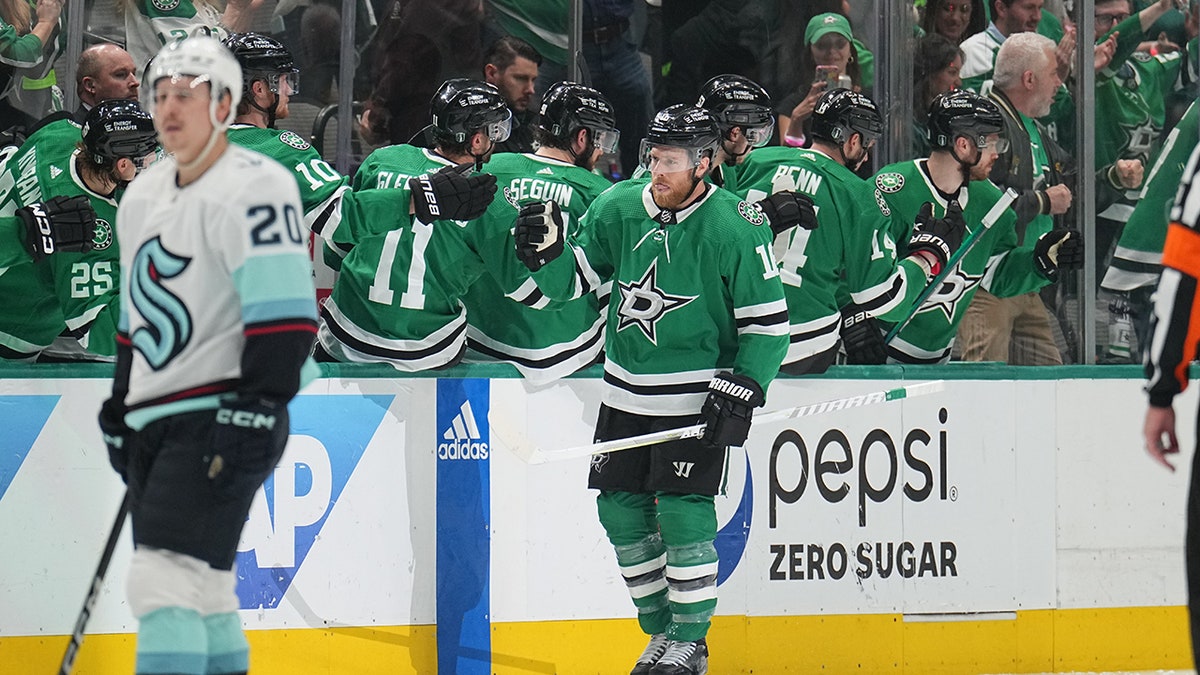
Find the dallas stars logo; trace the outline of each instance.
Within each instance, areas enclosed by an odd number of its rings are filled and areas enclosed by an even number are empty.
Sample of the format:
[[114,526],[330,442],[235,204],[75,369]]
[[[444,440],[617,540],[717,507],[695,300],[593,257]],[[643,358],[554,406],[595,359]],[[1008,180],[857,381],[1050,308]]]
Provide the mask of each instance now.
[[656,325],[667,313],[680,308],[694,300],[699,296],[679,296],[666,293],[657,285],[657,258],[652,261],[640,280],[631,283],[619,282],[619,289],[621,298],[618,310],[619,322],[617,328],[618,333],[631,326],[637,327],[651,343],[656,345]]
[[1144,159],[1149,156],[1153,141],[1158,136],[1159,132],[1150,120],[1142,120],[1140,124],[1134,125],[1120,124],[1121,128],[1127,139],[1125,149],[1121,156],[1126,157],[1136,156]]
[[899,192],[905,184],[905,180],[902,174],[895,172],[883,173],[876,177],[875,182],[878,189],[884,193],[889,194]]
[[938,290],[934,292],[926,302],[920,311],[924,312],[939,310],[945,315],[947,322],[952,322],[957,305],[970,290],[980,283],[983,275],[972,275],[963,273],[961,261],[944,280]]

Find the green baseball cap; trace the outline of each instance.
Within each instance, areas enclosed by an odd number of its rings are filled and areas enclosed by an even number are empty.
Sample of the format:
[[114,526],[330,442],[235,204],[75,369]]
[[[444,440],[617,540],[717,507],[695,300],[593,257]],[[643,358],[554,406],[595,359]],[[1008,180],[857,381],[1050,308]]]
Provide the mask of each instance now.
[[811,45],[821,37],[829,33],[836,33],[845,37],[848,41],[853,39],[849,21],[842,15],[835,13],[825,13],[813,17],[807,25],[805,33],[805,46]]

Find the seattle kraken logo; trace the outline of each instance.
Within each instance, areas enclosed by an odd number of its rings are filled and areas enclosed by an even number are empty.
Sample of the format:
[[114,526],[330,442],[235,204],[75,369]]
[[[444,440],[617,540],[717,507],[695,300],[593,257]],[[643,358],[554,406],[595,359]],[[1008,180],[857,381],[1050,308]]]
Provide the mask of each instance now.
[[139,351],[154,370],[159,370],[185,348],[192,334],[191,317],[182,301],[162,285],[161,281],[176,277],[186,268],[191,260],[173,254],[164,248],[158,236],[144,243],[134,256],[130,285],[130,291],[133,307],[146,323],[131,334],[132,346]]

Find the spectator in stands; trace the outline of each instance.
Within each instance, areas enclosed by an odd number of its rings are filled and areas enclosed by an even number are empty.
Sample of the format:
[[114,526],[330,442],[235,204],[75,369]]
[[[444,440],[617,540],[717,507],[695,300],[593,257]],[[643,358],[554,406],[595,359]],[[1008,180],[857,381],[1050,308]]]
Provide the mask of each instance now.
[[516,37],[506,36],[499,39],[488,48],[484,58],[483,79],[498,89],[512,113],[512,130],[507,140],[497,144],[496,152],[532,152],[537,115],[534,105],[535,86],[542,57],[530,44]]
[[583,0],[582,50],[587,69],[585,83],[604,93],[613,105],[617,126],[621,133],[619,148],[620,165],[624,175],[629,175],[638,166],[640,141],[653,114],[651,80],[630,31],[630,19],[634,10],[634,0]]
[[380,16],[380,23],[372,48],[371,82],[375,84],[364,100],[360,130],[367,141],[374,144],[391,144],[407,142],[428,123],[429,103],[444,80],[455,77],[478,77],[482,60],[480,37],[483,15],[480,0],[391,0]]
[[781,143],[798,147],[807,147],[810,143],[807,132],[812,112],[817,102],[829,86],[829,79],[816,77],[818,66],[830,67],[835,88],[841,76],[849,77],[849,89],[862,92],[862,75],[859,62],[859,53],[854,43],[849,21],[842,15],[833,12],[814,16],[809,22],[805,32],[805,47],[800,60],[801,83],[798,91],[783,99],[776,111],[779,117],[778,125]]
[[0,129],[8,129],[16,125],[29,126],[42,117],[62,107],[61,93],[55,85],[53,70],[54,62],[61,50],[61,33],[58,29],[63,0],[37,0],[36,9],[26,0],[0,0],[0,67]]
[[483,44],[491,44],[504,35],[512,35],[530,44],[543,59],[538,68],[538,80],[536,86],[536,97],[540,99],[551,85],[561,81],[574,79],[577,75],[567,72],[567,34],[570,11],[570,0],[540,0],[536,3],[525,0],[487,0],[487,17],[483,29]]
[[[992,20],[985,30],[969,36],[960,45],[965,56],[961,73],[964,88],[986,95],[992,88],[992,75],[997,51],[1008,36],[1018,32],[1036,32],[1043,17],[1042,6],[1044,0],[992,0]],[[1049,119],[1044,119],[1052,136],[1061,141],[1067,138],[1067,132],[1073,128],[1074,106],[1066,87],[1059,87]],[[1064,83],[1068,79],[1076,43],[1075,28],[1067,26],[1055,52],[1058,76]]]
[[929,106],[937,95],[962,86],[960,71],[962,64],[962,52],[954,42],[939,33],[932,33],[923,37],[918,43],[914,65],[913,106],[913,143],[914,157],[923,157],[928,155],[930,148],[927,136],[927,118]]
[[982,0],[930,0],[925,7],[922,22],[922,28],[926,35],[938,34],[946,38],[956,45],[968,37],[984,30],[986,26],[986,18]]
[[[1066,154],[1049,136],[1037,119],[1048,112],[1056,92],[1062,83],[1054,66],[1055,44],[1050,39],[1032,32],[1022,32],[1009,36],[998,50],[995,63],[994,86],[989,96],[1001,114],[1007,146],[992,166],[989,177],[998,187],[1015,189],[1019,196],[1011,207],[1016,216],[1015,229],[1017,247],[1031,243],[1056,227],[1055,218],[1065,213],[1071,204],[1072,192],[1063,182],[1061,171],[1067,159]],[[1007,362],[1013,365],[1062,365],[1062,358],[1052,332],[1050,315],[1036,289],[1007,297],[998,297],[981,286],[976,292],[960,324],[958,332],[962,360]]]
[[139,87],[137,67],[129,53],[117,45],[109,43],[101,43],[87,48],[81,53],[76,70],[76,90],[80,103],[74,114],[74,120],[82,124],[90,110],[102,101],[110,99],[124,99],[137,100]]
[[212,35],[222,39],[230,32],[241,32],[249,30],[264,0],[232,0],[222,3],[224,10],[220,10],[216,0],[195,0],[191,2],[147,2],[143,0],[120,0],[120,7],[124,14],[126,39],[126,47],[139,69],[143,69],[164,45],[174,43],[195,35]]

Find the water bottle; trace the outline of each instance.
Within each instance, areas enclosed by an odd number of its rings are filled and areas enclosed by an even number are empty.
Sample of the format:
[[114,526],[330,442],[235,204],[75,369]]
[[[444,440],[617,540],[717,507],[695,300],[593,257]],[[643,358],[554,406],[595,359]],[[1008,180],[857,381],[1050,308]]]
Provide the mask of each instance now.
[[1108,354],[1126,361],[1130,359],[1133,336],[1133,329],[1130,303],[1124,295],[1118,295],[1109,302],[1109,312],[1110,316]]

